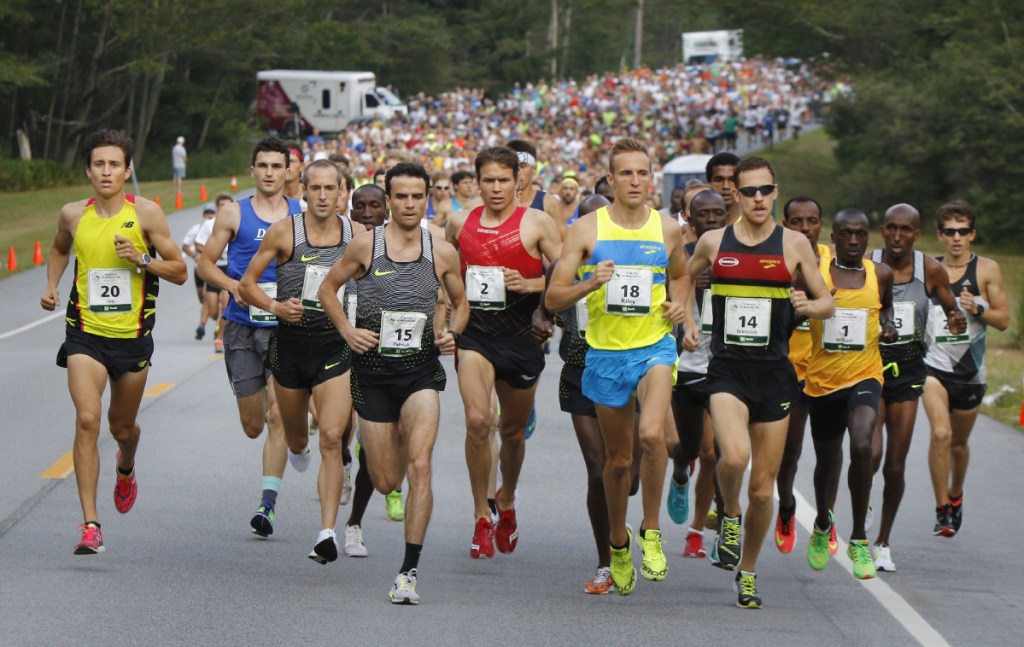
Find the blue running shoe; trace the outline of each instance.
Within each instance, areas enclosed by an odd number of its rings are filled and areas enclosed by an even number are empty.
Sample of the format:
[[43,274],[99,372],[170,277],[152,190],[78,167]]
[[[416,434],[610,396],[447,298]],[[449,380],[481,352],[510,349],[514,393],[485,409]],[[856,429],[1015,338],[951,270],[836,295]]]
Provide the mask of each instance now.
[[260,506],[251,520],[250,524],[253,534],[265,538],[273,534],[273,525],[275,518],[273,507],[269,506],[266,502],[262,502]]
[[525,428],[525,438],[528,439],[532,436],[536,429],[537,425],[537,417],[535,405],[531,410],[530,417]]
[[685,484],[680,485],[674,478],[670,478],[670,486],[666,504],[668,513],[673,522],[677,524],[682,524],[687,521],[689,513],[689,501],[688,494],[690,482],[690,468],[686,467],[687,479]]

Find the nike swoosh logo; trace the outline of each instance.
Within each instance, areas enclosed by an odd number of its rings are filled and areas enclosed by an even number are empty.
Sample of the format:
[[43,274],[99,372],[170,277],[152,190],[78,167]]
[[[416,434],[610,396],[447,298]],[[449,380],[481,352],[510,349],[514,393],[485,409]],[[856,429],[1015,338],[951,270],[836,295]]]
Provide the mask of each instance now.
[[860,391],[862,392],[857,392],[857,395],[871,394],[873,392],[869,391]]
[[384,271],[377,269],[374,273],[375,276],[379,277],[391,274],[396,272],[395,270],[385,271]]
[[340,365],[341,361],[336,363],[330,364],[324,366],[324,370],[329,370],[339,365]]
[[912,384],[911,387],[914,388],[919,388],[923,387],[923,384]]
[[303,263],[311,261],[319,258],[321,256],[319,255],[310,256],[302,255],[300,258]]

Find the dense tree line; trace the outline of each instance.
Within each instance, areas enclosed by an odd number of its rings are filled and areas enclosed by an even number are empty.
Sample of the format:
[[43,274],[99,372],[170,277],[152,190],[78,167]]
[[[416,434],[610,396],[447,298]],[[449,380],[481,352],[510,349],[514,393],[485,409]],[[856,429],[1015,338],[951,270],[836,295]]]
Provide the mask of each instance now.
[[1021,48],[1024,12],[1006,0],[657,0],[559,0],[524,2],[497,0],[281,0],[268,4],[228,0],[48,0],[0,0],[0,157],[17,156],[17,130],[26,133],[34,157],[74,165],[82,134],[104,124],[126,129],[137,141],[141,164],[152,146],[162,154],[177,134],[189,133],[190,152],[224,148],[245,132],[255,94],[255,72],[266,68],[368,69],[406,95],[469,86],[499,92],[515,81],[588,74],[633,65],[637,4],[644,5],[642,64],[670,65],[680,60],[680,32],[703,29],[744,28],[747,55],[814,56],[829,51],[836,70],[852,76],[856,100],[836,107],[830,131],[838,140],[839,181],[849,202],[873,211],[906,200],[928,212],[945,200],[962,196],[977,205],[988,234],[1002,240],[1021,235],[1016,207],[1024,177],[1024,52]]

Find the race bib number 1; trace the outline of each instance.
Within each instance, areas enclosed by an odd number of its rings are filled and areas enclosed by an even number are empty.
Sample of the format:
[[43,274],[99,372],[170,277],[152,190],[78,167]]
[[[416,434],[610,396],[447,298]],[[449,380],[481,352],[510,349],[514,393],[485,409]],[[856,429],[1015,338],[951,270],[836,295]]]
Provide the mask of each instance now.
[[822,341],[824,350],[831,352],[853,352],[866,350],[866,340],[868,313],[867,309],[837,308],[833,317],[823,322],[823,334]]
[[605,312],[615,314],[630,316],[644,316],[650,312],[653,280],[653,274],[650,268],[615,267],[613,276],[606,286]]
[[[276,317],[272,314],[253,305],[249,305],[249,312],[250,320],[254,322],[276,322]],[[277,286],[276,282],[269,282],[267,283],[259,283],[258,286],[263,292],[273,300],[277,297]]]
[[91,269],[88,274],[88,298],[90,311],[97,313],[114,313],[131,311],[132,307],[131,278],[131,270],[127,268],[113,268],[109,269]]
[[725,343],[744,346],[767,346],[770,338],[771,299],[765,298],[750,298],[726,297],[725,306]]
[[383,311],[381,317],[381,325],[378,349],[381,355],[395,357],[415,353],[421,349],[421,342],[427,318],[425,313],[395,312]]
[[503,310],[506,304],[503,268],[499,267],[479,266],[468,266],[466,272],[466,283],[467,297],[470,307],[483,310]]

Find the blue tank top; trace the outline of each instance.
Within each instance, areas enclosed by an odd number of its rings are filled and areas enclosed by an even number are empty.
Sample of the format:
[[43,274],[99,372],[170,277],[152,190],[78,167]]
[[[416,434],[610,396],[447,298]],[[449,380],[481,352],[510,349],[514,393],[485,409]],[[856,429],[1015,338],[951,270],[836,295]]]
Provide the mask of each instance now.
[[428,197],[428,202],[427,206],[426,215],[428,221],[432,221],[436,215],[436,211],[433,202],[432,197]]
[[570,226],[576,222],[579,218],[579,207],[577,206],[571,216],[567,220],[565,225]]
[[[228,263],[226,272],[228,276],[236,280],[240,280],[258,249],[267,231],[271,225],[257,215],[252,206],[252,197],[239,201],[240,213],[239,227],[235,237],[228,246]],[[252,321],[249,308],[238,305],[231,294],[224,316],[227,320],[247,325],[259,327],[276,326],[276,321]],[[276,286],[276,270],[273,260],[258,279],[258,284],[272,284]],[[286,197],[289,216],[303,213],[300,203],[296,200]]]
[[538,190],[533,200],[530,205],[530,208],[539,210],[544,212],[544,201],[547,194],[543,190]]

